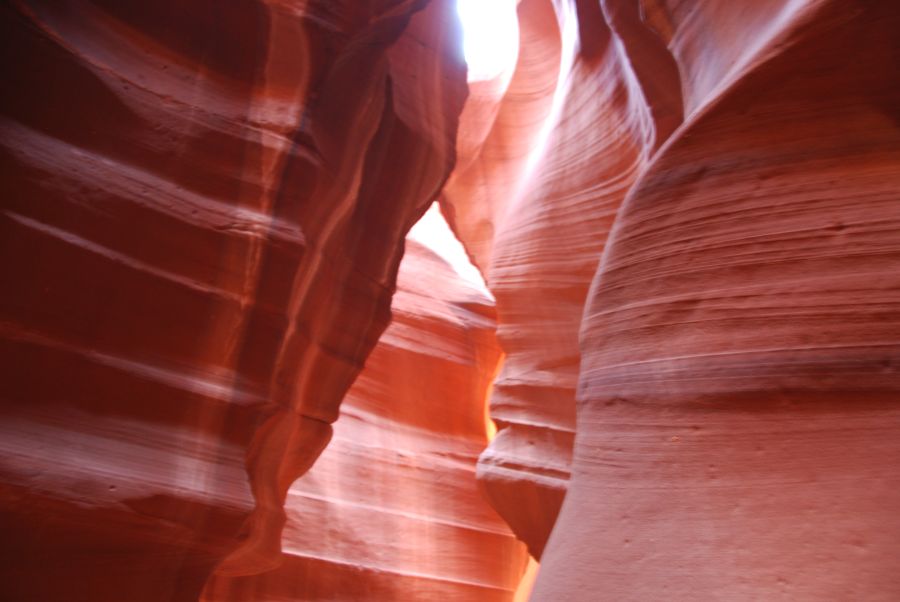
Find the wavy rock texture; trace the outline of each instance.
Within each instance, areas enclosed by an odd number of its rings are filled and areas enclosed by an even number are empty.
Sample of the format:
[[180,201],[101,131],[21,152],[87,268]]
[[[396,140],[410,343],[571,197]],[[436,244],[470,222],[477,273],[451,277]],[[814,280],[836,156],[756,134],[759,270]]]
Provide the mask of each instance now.
[[518,64],[501,99],[492,94],[494,81],[475,86],[460,123],[460,164],[449,182],[442,202],[455,228],[482,270],[497,301],[499,338],[506,356],[492,393],[491,414],[500,431],[479,461],[479,476],[491,502],[539,559],[565,494],[575,425],[575,393],[580,359],[578,336],[585,299],[618,206],[657,146],[680,122],[682,109],[675,63],[660,40],[641,22],[634,3],[560,3],[555,10],[550,1],[526,0],[519,5],[521,46]]
[[900,320],[900,80],[898,71],[900,10],[894,3],[855,1],[686,2],[659,0],[644,3],[648,20],[661,34],[678,65],[686,107],[686,121],[644,169],[620,209],[590,294],[582,327],[577,436],[569,490],[543,559],[533,600],[896,600],[900,595],[896,558],[900,552],[900,438]]
[[0,404],[0,597],[4,600],[179,601],[206,600],[375,599],[508,599],[525,563],[522,548],[477,496],[470,476],[486,430],[479,406],[497,356],[487,298],[462,286],[439,260],[412,244],[394,323],[351,392],[333,443],[315,469],[289,489],[326,446],[342,400],[387,325],[404,235],[436,196],[496,298],[497,340],[506,359],[492,387],[491,412],[501,431],[477,462],[479,481],[491,504],[541,563],[534,600],[895,600],[900,598],[900,472],[900,374],[900,7],[875,0],[522,0],[519,4],[521,51],[515,71],[476,85],[459,121],[466,93],[451,0],[11,1],[2,4],[2,138]]
[[487,443],[484,401],[500,355],[495,336],[493,299],[463,279],[435,252],[409,239],[392,308],[394,317],[343,403],[333,440],[312,469],[292,485],[286,505],[288,519],[284,535],[284,561],[278,569],[257,576],[213,580],[203,599],[208,601],[375,600],[432,600],[436,601],[511,600],[527,558],[524,548],[480,495],[475,481],[475,462]]
[[0,595],[5,600],[196,600],[212,569],[238,574],[262,571],[280,558],[281,507],[290,484],[312,463],[328,440],[342,398],[389,319],[389,306],[405,233],[439,191],[453,165],[456,123],[465,94],[464,71],[458,57],[456,22],[451,2],[332,1],[126,2],[119,0],[22,1],[3,3],[2,172],[6,187],[2,205],[2,396],[0,494],[4,538]]

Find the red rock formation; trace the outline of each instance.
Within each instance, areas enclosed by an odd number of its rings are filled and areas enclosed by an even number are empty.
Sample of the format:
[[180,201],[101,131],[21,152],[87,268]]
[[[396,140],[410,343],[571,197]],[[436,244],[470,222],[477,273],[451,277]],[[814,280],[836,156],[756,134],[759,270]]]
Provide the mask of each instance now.
[[6,600],[195,600],[214,566],[227,573],[258,572],[278,560],[283,498],[291,482],[311,464],[328,440],[340,401],[386,324],[404,233],[438,193],[453,164],[456,121],[465,92],[451,2],[235,0],[227,2],[85,0],[21,0],[2,4],[3,117],[2,286],[2,465],[0,469],[3,545],[0,597]]
[[583,325],[577,437],[568,495],[544,555],[534,600],[896,600],[900,595],[900,514],[899,366],[900,356],[900,81],[897,62],[900,9],[894,3],[855,1],[686,2],[661,0],[644,4],[679,64],[687,112],[686,122],[639,177],[621,209],[590,295]]
[[293,484],[286,505],[288,517],[283,544],[285,561],[276,570],[250,577],[216,578],[203,598],[211,602],[270,600],[431,600],[438,601],[511,600],[526,560],[525,550],[477,491],[474,462],[487,443],[484,401],[499,358],[492,299],[460,277],[442,257],[411,239],[402,263],[392,309],[394,317],[344,401],[332,441],[310,472]]
[[446,267],[418,248],[411,256],[396,321],[351,393],[333,447],[287,497],[290,486],[327,445],[341,401],[385,327],[406,230],[443,188],[442,206],[497,299],[498,339],[506,359],[493,387],[491,412],[501,431],[479,460],[478,476],[489,501],[541,563],[534,600],[893,600],[900,598],[898,494],[900,354],[900,7],[874,0],[521,0],[521,51],[515,71],[475,85],[456,133],[464,92],[451,0],[249,0],[209,1],[15,0],[2,4],[3,158],[0,436],[0,597],[4,600],[196,600],[207,583],[206,600],[307,599],[508,599],[524,563],[521,549],[474,494],[471,462],[485,438],[478,405],[496,356],[485,301],[446,277]]
[[[624,2],[560,4],[556,13],[548,0],[525,0],[519,7],[521,37],[520,60],[487,135],[479,135],[491,113],[468,104],[461,121],[460,165],[445,190],[445,207],[461,237],[482,269],[497,300],[499,336],[506,358],[492,395],[491,414],[501,430],[479,462],[479,474],[492,503],[539,558],[565,493],[575,422],[575,389],[579,365],[578,334],[585,299],[619,203],[654,150],[682,118],[676,66],[656,37],[639,19],[634,6]],[[471,138],[484,140],[472,151]]]
[[[872,469],[874,457],[897,454],[888,434],[896,428],[891,407],[881,405],[900,385],[894,369],[898,332],[892,315],[897,268],[896,205],[887,194],[898,175],[897,88],[897,9],[865,2],[775,1],[748,3],[607,0],[600,3],[556,2],[556,21],[547,17],[548,3],[521,3],[522,57],[505,96],[479,99],[496,110],[465,108],[461,132],[462,161],[445,190],[445,208],[497,297],[500,340],[508,357],[492,398],[492,413],[502,430],[480,461],[480,475],[492,502],[537,556],[550,532],[565,485],[574,383],[581,359],[579,429],[573,491],[540,577],[536,599],[656,599],[662,597],[752,599],[895,598],[897,583],[885,564],[869,567],[865,583],[850,579],[864,561],[843,557],[873,548],[889,559],[897,552],[895,528],[873,534],[897,499],[879,483],[892,483],[890,468]],[[865,519],[851,506],[844,481],[869,488]],[[863,446],[865,434],[839,427],[842,420],[885,432],[877,445]],[[587,287],[612,223],[615,243],[605,256],[589,296]],[[775,534],[760,535],[773,514],[781,521]],[[821,558],[822,543],[843,553]],[[823,429],[838,441],[818,441],[814,434]],[[825,532],[811,516],[817,512],[829,523]],[[583,325],[579,314],[586,298],[590,301]],[[836,457],[841,444],[854,450]]]

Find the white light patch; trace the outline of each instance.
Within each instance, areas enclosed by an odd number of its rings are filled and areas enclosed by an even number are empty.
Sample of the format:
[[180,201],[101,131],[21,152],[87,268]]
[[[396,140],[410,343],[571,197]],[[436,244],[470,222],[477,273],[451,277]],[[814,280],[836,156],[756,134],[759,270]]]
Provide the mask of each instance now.
[[443,259],[448,262],[457,274],[465,281],[487,296],[493,299],[485,284],[480,272],[470,261],[463,246],[455,236],[440,211],[438,203],[435,202],[415,225],[409,231],[408,238],[417,242],[430,249]]
[[468,66],[468,81],[480,81],[489,80],[511,71],[517,60],[519,37],[516,9],[516,0],[457,0],[457,11],[461,21],[463,30],[463,46],[465,59]]

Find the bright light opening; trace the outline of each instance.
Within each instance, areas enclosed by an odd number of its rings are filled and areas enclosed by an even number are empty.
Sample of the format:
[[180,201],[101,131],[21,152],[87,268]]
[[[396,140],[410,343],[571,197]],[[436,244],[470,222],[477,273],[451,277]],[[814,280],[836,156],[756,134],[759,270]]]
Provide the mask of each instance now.
[[409,232],[407,237],[429,248],[450,264],[456,273],[466,282],[493,300],[478,269],[471,263],[463,246],[455,236],[440,211],[439,204],[435,202]]
[[516,9],[517,0],[457,0],[457,11],[462,24],[464,57],[468,66],[468,81],[490,80],[512,71],[517,58],[519,37]]

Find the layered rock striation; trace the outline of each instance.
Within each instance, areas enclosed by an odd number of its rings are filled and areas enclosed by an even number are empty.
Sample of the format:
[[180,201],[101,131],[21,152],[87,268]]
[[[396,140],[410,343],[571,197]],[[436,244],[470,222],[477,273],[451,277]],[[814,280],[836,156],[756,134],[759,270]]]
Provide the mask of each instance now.
[[511,601],[528,556],[524,548],[481,496],[475,480],[475,461],[487,443],[485,400],[500,354],[496,341],[493,301],[482,288],[467,282],[435,251],[412,239],[408,241],[392,306],[394,317],[341,406],[334,437],[313,468],[291,486],[286,503],[287,520],[283,542],[283,562],[277,569],[258,575],[232,578],[218,577],[209,584],[203,599],[209,602],[323,600]]
[[494,505],[536,557],[540,557],[565,494],[575,426],[575,392],[581,357],[577,340],[586,296],[619,205],[642,169],[683,118],[676,64],[654,32],[640,18],[635,4],[626,2],[587,3],[526,0],[519,4],[520,58],[502,97],[478,93],[492,90],[493,82],[477,84],[463,114],[460,129],[460,162],[445,190],[443,201],[446,213],[478,265],[497,301],[498,335],[505,354],[504,367],[495,382],[491,400],[491,414],[500,431],[479,461],[479,477]]
[[520,2],[521,58],[503,95],[474,92],[461,120],[460,163],[444,191],[444,208],[497,298],[499,337],[507,358],[493,390],[492,412],[501,432],[480,459],[479,476],[493,504],[535,555],[541,557],[566,489],[578,405],[572,486],[538,580],[535,599],[655,599],[662,596],[752,599],[894,598],[897,585],[885,563],[864,561],[870,550],[884,560],[895,555],[891,461],[896,422],[890,401],[900,383],[895,372],[896,204],[889,195],[898,175],[897,76],[896,8],[864,2],[743,2],[599,2]]
[[900,88],[897,63],[900,10],[889,3],[812,1],[684,2],[644,2],[648,21],[660,32],[678,65],[685,102],[685,121],[640,174],[620,208],[590,292],[582,325],[576,444],[568,493],[543,558],[533,600],[727,599],[732,600],[894,600],[900,595],[900,580],[893,564],[900,550],[898,446],[900,372],[900,209],[896,192],[900,183]]
[[456,123],[466,91],[451,2],[329,1],[125,2],[118,0],[18,1],[2,4],[2,176],[5,186],[0,216],[2,361],[0,499],[4,538],[0,595],[5,600],[195,600],[214,568],[223,574],[257,573],[279,561],[283,503],[290,484],[309,467],[329,440],[341,400],[389,320],[390,300],[406,232],[439,192],[454,163]]
[[[871,0],[520,0],[518,64],[489,82],[472,82],[469,102],[451,0],[232,0],[228,1],[14,0],[1,5],[3,57],[0,265],[0,458],[0,598],[13,601],[304,600],[327,599],[510,600],[525,564],[522,542],[541,563],[533,600],[896,600],[900,595],[899,475],[900,305],[900,7]],[[485,278],[497,305],[421,244],[409,241],[392,324],[386,332],[406,231],[437,197],[450,223]],[[487,393],[499,432],[488,448],[482,404]]]

